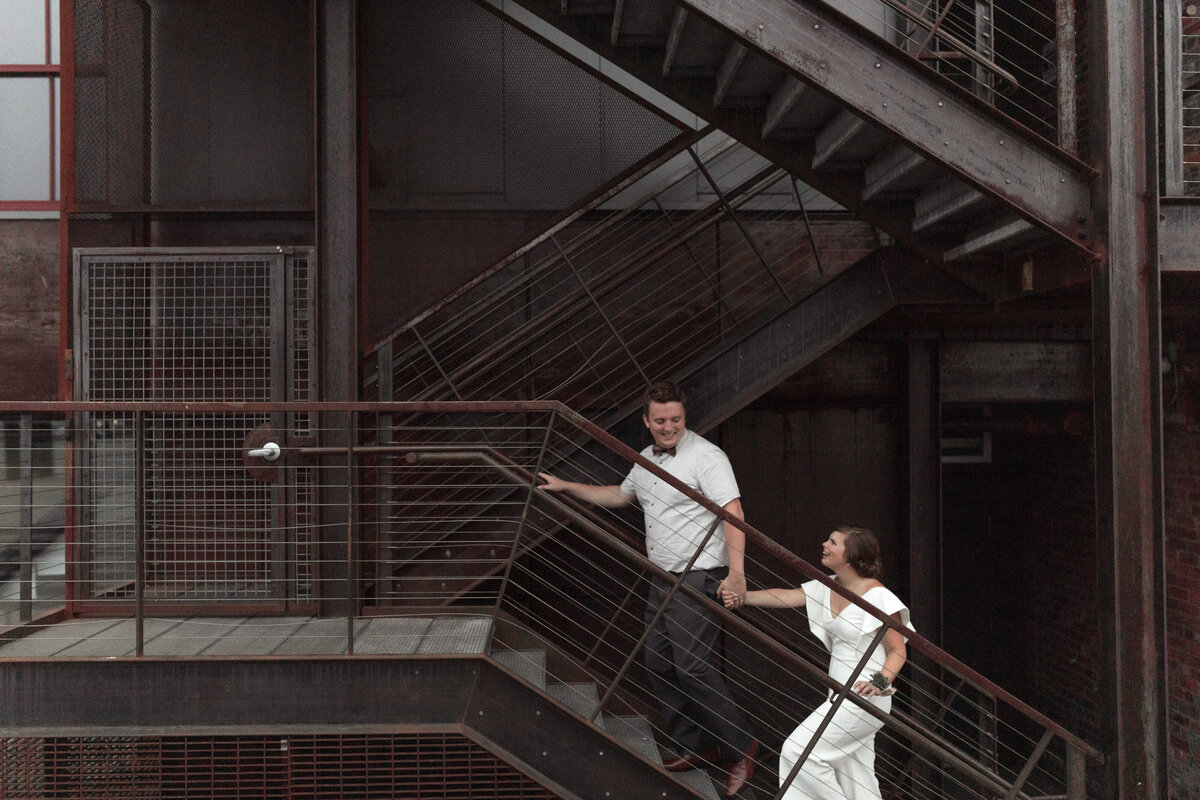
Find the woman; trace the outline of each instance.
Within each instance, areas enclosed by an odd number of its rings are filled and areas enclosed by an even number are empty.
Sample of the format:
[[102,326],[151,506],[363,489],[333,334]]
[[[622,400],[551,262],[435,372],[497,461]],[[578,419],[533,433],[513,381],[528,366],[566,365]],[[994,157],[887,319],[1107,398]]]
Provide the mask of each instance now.
[[[874,736],[883,723],[847,699],[842,703],[784,796],[786,800],[878,800],[881,796],[874,770]],[[722,598],[730,609],[744,605],[777,608],[806,607],[810,629],[831,653],[829,676],[844,685],[883,624],[876,618],[815,579],[797,588],[748,591],[742,596],[722,590]],[[883,568],[878,541],[869,529],[851,526],[838,526],[823,545],[821,563],[833,573],[834,580],[911,630],[908,608],[877,579]],[[882,711],[890,714],[893,681],[906,660],[905,637],[895,629],[887,630],[852,689]],[[793,731],[781,748],[779,773],[781,785],[833,706],[828,698]]]

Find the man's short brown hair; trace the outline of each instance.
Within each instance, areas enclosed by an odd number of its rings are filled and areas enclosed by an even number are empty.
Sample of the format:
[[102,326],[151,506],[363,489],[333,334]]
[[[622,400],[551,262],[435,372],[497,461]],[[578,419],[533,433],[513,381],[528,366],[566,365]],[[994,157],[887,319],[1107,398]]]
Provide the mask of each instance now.
[[677,402],[684,406],[685,412],[687,403],[686,395],[678,384],[668,381],[660,381],[649,385],[643,395],[642,402],[644,415],[649,416],[650,405],[652,402],[663,403]]

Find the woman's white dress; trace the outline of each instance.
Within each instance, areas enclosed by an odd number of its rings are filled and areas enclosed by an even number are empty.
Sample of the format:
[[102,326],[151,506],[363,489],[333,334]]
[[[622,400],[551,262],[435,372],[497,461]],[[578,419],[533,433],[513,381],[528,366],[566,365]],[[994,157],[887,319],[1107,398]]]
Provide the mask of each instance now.
[[[847,698],[840,706],[785,795],[785,800],[880,800],[881,796],[874,768],[874,737],[882,723]],[[816,580],[803,584],[810,629],[831,653],[829,675],[841,684],[846,682],[883,623],[852,603],[834,617],[830,604],[831,589]],[[828,698],[810,714],[790,735],[781,748],[780,773],[781,785],[833,706]],[[902,623],[911,629],[908,608],[886,587],[878,586],[866,592],[862,597],[888,615],[898,614]],[[867,679],[884,665],[885,653],[881,643],[873,651],[860,679]],[[869,699],[879,710],[890,714],[892,697],[884,696]]]

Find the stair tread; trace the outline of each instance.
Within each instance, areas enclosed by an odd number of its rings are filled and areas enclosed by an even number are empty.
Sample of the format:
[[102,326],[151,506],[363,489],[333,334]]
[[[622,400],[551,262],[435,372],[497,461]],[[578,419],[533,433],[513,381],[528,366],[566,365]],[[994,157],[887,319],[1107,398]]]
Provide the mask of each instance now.
[[384,654],[388,653],[409,654],[415,653],[432,622],[432,618],[375,618],[370,620],[368,626],[356,643],[356,652],[364,654]]
[[435,618],[418,649],[418,653],[426,654],[435,653],[471,654],[486,652],[493,628],[493,620],[489,617],[450,617],[448,618]]
[[652,725],[643,717],[639,716],[616,716],[606,718],[606,729],[616,738],[642,757],[651,762],[661,764],[662,760],[660,752],[654,738]]
[[720,800],[713,780],[704,769],[694,769],[682,772],[674,773],[675,777],[704,797],[713,800]]
[[491,637],[494,622],[487,616],[422,617],[374,617],[367,620],[363,629],[356,635],[355,652],[362,654],[445,654],[453,655],[486,653]]
[[[584,718],[589,718],[599,703],[599,695],[597,686],[593,683],[555,683],[547,687],[547,693],[553,698]],[[595,720],[598,727],[605,729],[604,719],[602,713]]]
[[546,654],[544,650],[501,650],[493,653],[493,657],[496,661],[543,691],[546,691]]

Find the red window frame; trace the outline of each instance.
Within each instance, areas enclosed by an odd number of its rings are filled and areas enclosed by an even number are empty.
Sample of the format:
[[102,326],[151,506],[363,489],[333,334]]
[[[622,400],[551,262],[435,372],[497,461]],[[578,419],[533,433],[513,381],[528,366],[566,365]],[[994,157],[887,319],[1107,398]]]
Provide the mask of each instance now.
[[62,205],[61,197],[54,199],[58,190],[57,175],[59,167],[59,148],[62,134],[58,129],[58,113],[55,100],[56,80],[61,88],[60,65],[52,63],[52,26],[58,24],[58,20],[52,18],[51,0],[44,1],[45,26],[45,48],[46,62],[42,64],[0,64],[0,80],[11,77],[48,77],[49,139],[47,143],[49,154],[48,183],[47,200],[0,200],[0,211],[61,211]]

